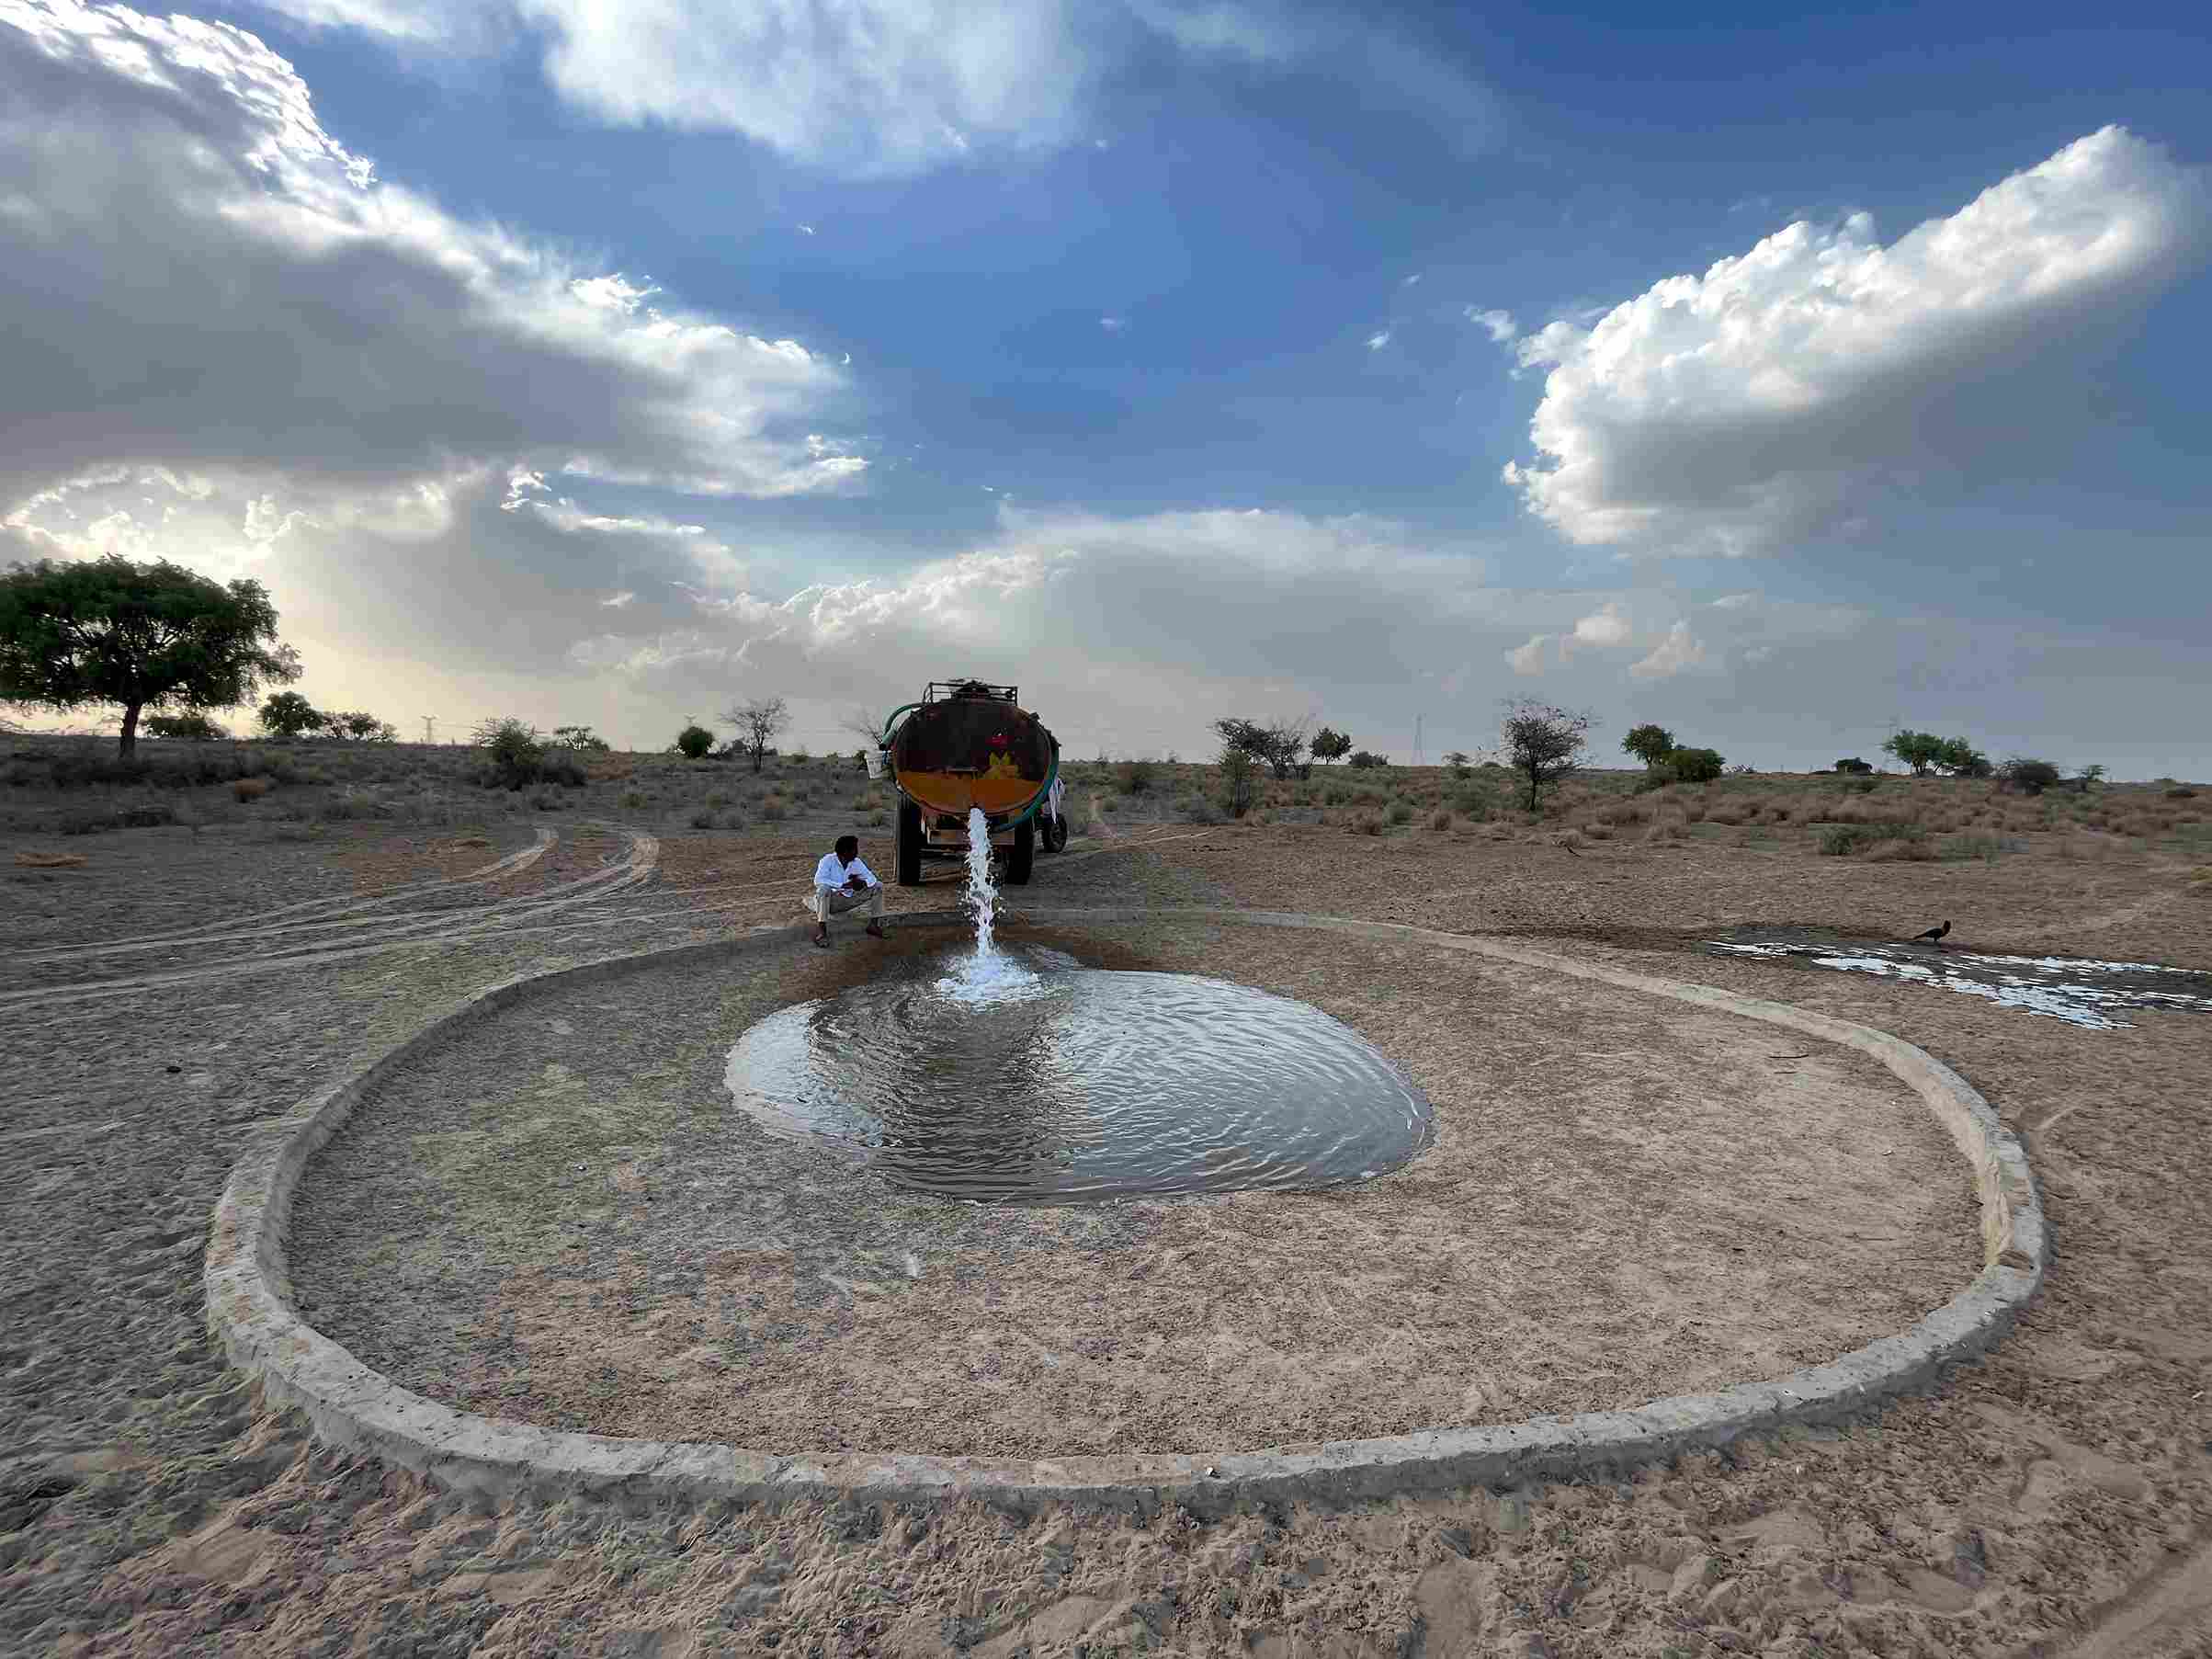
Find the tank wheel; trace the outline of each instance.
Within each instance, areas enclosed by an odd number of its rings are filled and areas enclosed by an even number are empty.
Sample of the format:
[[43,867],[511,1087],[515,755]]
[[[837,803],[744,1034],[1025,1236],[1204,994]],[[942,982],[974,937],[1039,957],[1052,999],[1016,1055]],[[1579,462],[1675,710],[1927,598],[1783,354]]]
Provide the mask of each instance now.
[[1033,819],[1025,821],[1015,827],[1012,845],[1007,852],[1004,863],[1004,881],[1010,885],[1026,885],[1031,881],[1036,847],[1036,826]]
[[895,847],[896,862],[896,880],[899,885],[908,887],[919,886],[922,882],[923,826],[920,807],[913,801],[901,800],[898,808]]
[[1049,853],[1058,853],[1065,849],[1069,837],[1069,829],[1064,816],[1054,816],[1044,821],[1043,849]]

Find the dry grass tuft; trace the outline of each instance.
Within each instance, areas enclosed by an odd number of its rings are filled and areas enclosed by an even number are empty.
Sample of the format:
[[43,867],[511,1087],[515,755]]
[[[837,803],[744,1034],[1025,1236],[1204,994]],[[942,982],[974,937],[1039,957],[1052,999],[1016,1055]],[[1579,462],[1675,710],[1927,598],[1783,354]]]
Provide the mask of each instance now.
[[79,868],[88,864],[87,855],[62,853],[46,853],[24,850],[16,852],[14,862],[18,867],[36,869],[58,869]]
[[233,785],[233,796],[239,803],[248,803],[256,801],[269,793],[273,787],[272,780],[265,777],[250,777],[236,779]]

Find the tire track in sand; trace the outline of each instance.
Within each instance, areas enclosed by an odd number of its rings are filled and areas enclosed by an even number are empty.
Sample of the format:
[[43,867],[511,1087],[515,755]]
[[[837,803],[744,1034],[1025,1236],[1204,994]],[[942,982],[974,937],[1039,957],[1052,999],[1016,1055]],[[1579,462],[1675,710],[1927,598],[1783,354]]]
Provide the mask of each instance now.
[[536,894],[497,903],[489,907],[364,919],[380,932],[367,939],[303,938],[289,942],[257,932],[231,937],[227,942],[243,947],[243,953],[175,971],[93,980],[0,994],[0,1007],[15,1008],[118,996],[274,972],[300,971],[434,945],[463,943],[488,937],[585,904],[595,905],[651,882],[657,874],[660,848],[658,837],[611,824],[585,824],[578,827],[612,833],[625,843],[622,861]]
[[523,872],[556,847],[559,837],[554,828],[538,827],[534,844],[459,877],[409,884],[366,899],[343,897],[305,901],[265,913],[255,926],[225,932],[234,925],[228,921],[178,932],[104,941],[94,945],[58,948],[22,955],[14,960],[23,965],[54,964],[164,949],[264,939],[278,934],[333,926],[373,925],[384,918],[346,921],[359,913],[441,892],[490,884]]

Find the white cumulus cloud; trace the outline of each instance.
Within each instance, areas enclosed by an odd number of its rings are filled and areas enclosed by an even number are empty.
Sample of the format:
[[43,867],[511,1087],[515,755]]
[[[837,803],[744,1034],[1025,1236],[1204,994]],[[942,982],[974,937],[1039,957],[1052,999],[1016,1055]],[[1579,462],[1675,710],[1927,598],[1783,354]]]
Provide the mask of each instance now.
[[2023,443],[2059,446],[2080,422],[2082,376],[2105,325],[2127,321],[2154,293],[2203,258],[2212,221],[2206,177],[2121,128],[2100,130],[1884,246],[1863,213],[1827,230],[1798,222],[1705,272],[1667,278],[1587,325],[1562,320],[1510,342],[1521,365],[1548,370],[1530,433],[1539,459],[1503,470],[1529,510],[1577,542],[1657,552],[1751,553],[1882,510],[1884,497],[1936,474],[1967,481],[2017,463]]
[[760,336],[670,303],[647,282],[575,267],[562,253],[493,224],[463,222],[375,172],[321,126],[305,83],[256,37],[228,25],[61,0],[5,0],[0,11],[0,318],[10,346],[0,382],[0,513],[54,481],[114,464],[279,480],[292,497],[354,488],[383,494],[483,465],[520,464],[722,495],[776,496],[840,487],[865,459],[806,442],[845,386],[840,371],[795,341]]

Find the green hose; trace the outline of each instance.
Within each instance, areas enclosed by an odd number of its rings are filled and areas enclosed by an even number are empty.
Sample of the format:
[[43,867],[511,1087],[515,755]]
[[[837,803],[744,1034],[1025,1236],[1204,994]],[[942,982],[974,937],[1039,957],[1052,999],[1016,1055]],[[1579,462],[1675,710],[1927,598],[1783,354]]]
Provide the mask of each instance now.
[[892,730],[900,716],[925,705],[917,701],[903,705],[894,710],[886,721],[879,746],[887,748],[890,744]]

